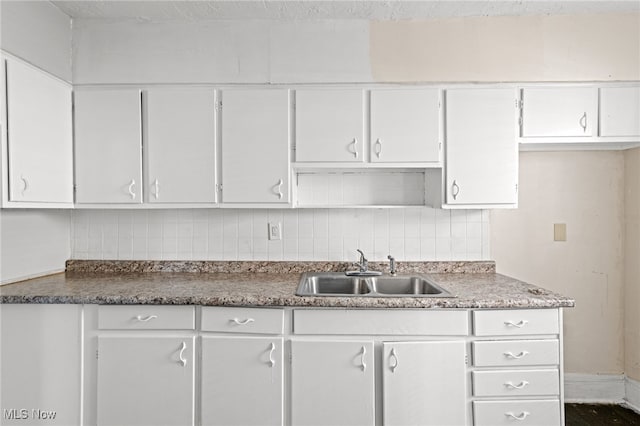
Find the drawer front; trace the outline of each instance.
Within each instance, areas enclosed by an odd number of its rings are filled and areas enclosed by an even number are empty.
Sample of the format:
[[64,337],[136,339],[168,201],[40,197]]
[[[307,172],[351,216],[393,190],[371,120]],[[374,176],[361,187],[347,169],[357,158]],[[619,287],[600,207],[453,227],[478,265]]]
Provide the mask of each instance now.
[[139,329],[144,330],[191,330],[195,329],[195,310],[194,306],[169,306],[147,305],[121,305],[117,306],[98,306],[98,323],[99,329],[117,329],[121,330],[130,329],[135,330]]
[[473,396],[508,397],[513,397],[539,395],[559,395],[559,371],[556,369],[545,369],[543,370],[508,370],[486,371],[475,371],[472,373],[473,377]]
[[536,426],[561,426],[560,402],[557,400],[529,400],[525,401],[473,401],[474,421],[474,426],[501,426],[506,425],[511,426],[515,425]]
[[201,326],[202,331],[240,333],[275,334],[282,334],[284,327],[284,311],[280,309],[252,308],[212,307],[202,307]]
[[477,336],[506,335],[504,336],[515,335],[554,334],[559,334],[559,317],[557,309],[524,309],[520,310],[503,310],[473,311],[474,329],[474,334]]
[[354,334],[377,335],[438,335],[461,336],[468,335],[469,331],[468,311],[443,310],[435,311],[427,310],[405,311],[381,310],[294,310],[294,333],[299,334],[326,334],[341,335]]
[[555,339],[553,340],[517,340],[495,341],[479,341],[473,342],[473,353],[474,365],[480,367],[539,365],[559,365],[559,341]]

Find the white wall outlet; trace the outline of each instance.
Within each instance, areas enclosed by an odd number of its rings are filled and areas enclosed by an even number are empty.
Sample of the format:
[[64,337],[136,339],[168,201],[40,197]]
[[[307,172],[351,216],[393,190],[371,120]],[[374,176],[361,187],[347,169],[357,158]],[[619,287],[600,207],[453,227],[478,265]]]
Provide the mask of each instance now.
[[280,222],[272,222],[268,223],[268,239],[271,240],[281,240],[282,238],[282,227]]

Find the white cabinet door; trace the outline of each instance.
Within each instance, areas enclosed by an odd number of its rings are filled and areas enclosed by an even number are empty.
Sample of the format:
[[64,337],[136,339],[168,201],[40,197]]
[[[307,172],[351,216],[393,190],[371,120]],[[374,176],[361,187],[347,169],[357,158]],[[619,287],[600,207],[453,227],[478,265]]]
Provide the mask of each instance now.
[[146,425],[153,426],[168,425],[185,426],[194,424],[194,337],[98,336],[97,425]]
[[375,393],[373,341],[291,341],[292,357],[291,373],[292,387],[291,405],[292,409],[292,424],[297,426],[312,425],[324,426],[337,425],[375,425]]
[[74,92],[75,115],[75,160],[76,182],[76,203],[142,203],[141,125],[140,91],[132,89],[114,90],[110,89],[96,90],[83,89]]
[[609,87],[600,89],[600,136],[606,137],[611,136],[623,137],[628,136],[640,136],[640,87]]
[[559,88],[526,88],[522,90],[522,122],[521,137],[566,137],[593,136],[597,127],[597,89],[591,87],[569,88],[571,87]]
[[364,92],[359,89],[332,89],[310,90],[296,90],[295,113],[296,149],[296,162],[364,162]]
[[10,201],[52,203],[73,203],[72,107],[71,86],[45,73],[17,60],[7,59],[6,66],[8,169],[9,176],[8,195]]
[[215,114],[215,92],[211,89],[151,89],[144,93],[145,128],[144,151],[146,163],[145,184],[145,201],[152,203],[216,203]]
[[81,425],[81,318],[82,306],[73,304],[61,305],[35,304],[0,304],[0,346],[1,350],[0,383],[0,412],[2,425],[19,425],[36,424],[59,425]]
[[409,90],[372,90],[371,95],[371,162],[438,162],[440,158],[440,141],[439,137],[440,119],[439,109],[440,97],[438,89],[413,89]]
[[216,425],[223,426],[262,426],[283,424],[283,338],[227,337],[202,337],[201,396],[201,424],[208,426]]
[[289,91],[284,89],[247,89],[224,91],[222,95],[222,202],[227,203],[280,203],[285,204],[290,202],[290,149],[289,126]]
[[440,341],[436,342],[383,342],[383,425],[426,426],[463,425],[467,424],[467,404],[466,365],[465,361],[466,345],[464,341]]
[[512,89],[454,89],[446,91],[446,182],[445,203],[451,205],[490,205],[512,205],[517,203],[518,162],[518,148],[516,140],[516,91]]

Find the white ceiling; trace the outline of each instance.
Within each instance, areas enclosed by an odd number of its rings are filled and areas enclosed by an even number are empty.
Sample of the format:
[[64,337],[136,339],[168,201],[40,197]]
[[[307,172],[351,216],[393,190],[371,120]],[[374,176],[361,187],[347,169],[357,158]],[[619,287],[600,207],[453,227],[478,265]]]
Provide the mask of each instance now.
[[234,1],[220,0],[193,0],[171,1],[140,0],[136,1],[116,0],[87,0],[77,1],[53,0],[52,2],[65,13],[73,18],[152,20],[184,20],[285,19],[289,20],[306,19],[346,19],[391,20],[481,16],[541,15],[624,12],[640,12],[640,0],[613,0],[595,1],[569,0],[561,1],[539,0],[499,1],[494,0],[476,1],[442,0],[438,1],[407,0],[367,1],[363,0],[349,1],[327,0],[323,1],[305,0],[259,0],[238,0]]

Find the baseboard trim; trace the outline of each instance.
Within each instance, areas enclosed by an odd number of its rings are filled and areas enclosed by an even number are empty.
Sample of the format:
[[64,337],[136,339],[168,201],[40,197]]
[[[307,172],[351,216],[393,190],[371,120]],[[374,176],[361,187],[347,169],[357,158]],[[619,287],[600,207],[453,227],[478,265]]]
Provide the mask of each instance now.
[[630,378],[626,376],[625,381],[625,405],[637,412],[640,413],[640,382]]
[[565,402],[576,403],[592,403],[621,404],[625,403],[626,387],[625,375],[597,375],[566,373],[564,378],[565,390]]

